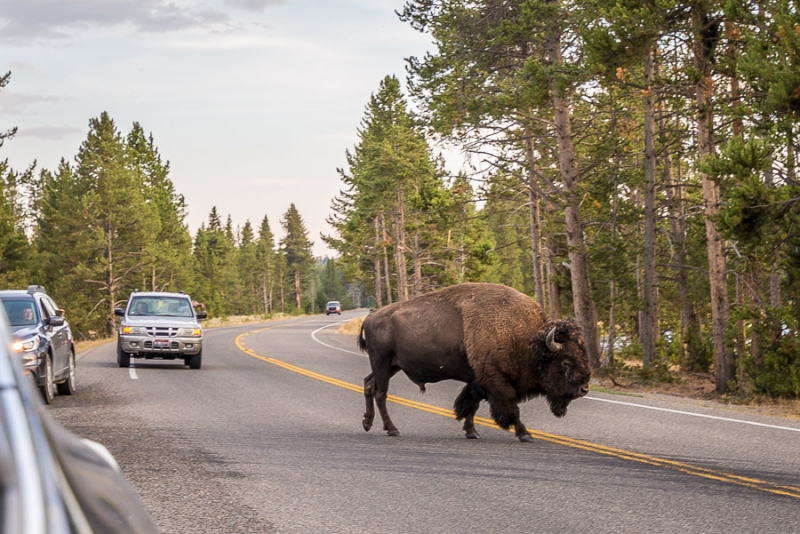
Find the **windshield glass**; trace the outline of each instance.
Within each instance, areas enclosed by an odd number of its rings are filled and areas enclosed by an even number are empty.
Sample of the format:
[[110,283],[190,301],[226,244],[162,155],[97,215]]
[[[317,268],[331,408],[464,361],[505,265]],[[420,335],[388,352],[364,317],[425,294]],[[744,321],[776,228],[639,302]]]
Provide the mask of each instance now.
[[169,297],[147,296],[134,297],[131,301],[128,313],[131,316],[161,316],[184,317],[193,317],[193,313],[189,299],[184,297]]
[[12,298],[14,299],[3,298],[2,302],[12,327],[29,326],[37,324],[39,320],[37,311],[32,298]]

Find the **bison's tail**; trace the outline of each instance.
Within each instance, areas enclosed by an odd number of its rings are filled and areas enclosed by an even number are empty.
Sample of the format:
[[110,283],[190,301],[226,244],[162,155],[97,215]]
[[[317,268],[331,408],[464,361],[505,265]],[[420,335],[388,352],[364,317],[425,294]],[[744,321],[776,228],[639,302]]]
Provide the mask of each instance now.
[[366,340],[364,336],[364,326],[362,322],[361,328],[359,334],[357,338],[357,345],[359,349],[363,352],[367,352],[367,345]]

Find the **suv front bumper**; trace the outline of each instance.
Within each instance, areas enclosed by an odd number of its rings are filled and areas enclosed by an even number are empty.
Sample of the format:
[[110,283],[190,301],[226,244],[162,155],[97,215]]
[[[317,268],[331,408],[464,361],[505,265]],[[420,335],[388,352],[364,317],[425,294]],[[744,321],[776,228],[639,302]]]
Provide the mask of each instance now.
[[119,338],[121,349],[127,353],[134,357],[157,357],[171,359],[195,355],[201,352],[202,348],[202,338],[194,337],[172,337],[158,338],[142,335],[120,334]]

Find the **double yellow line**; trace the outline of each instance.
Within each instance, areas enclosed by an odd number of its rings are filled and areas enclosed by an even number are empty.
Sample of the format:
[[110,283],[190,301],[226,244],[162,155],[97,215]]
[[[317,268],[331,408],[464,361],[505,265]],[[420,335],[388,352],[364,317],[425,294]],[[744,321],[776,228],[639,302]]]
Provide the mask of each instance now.
[[[800,499],[800,487],[781,485],[758,479],[742,476],[648,455],[605,446],[590,442],[544,432],[528,429],[532,437],[536,439],[634,462],[676,470],[687,474],[721,482],[730,483],[774,494]],[[235,340],[236,346],[242,351],[252,357],[304,376],[359,393],[363,395],[363,386],[343,381],[304,369],[279,360],[258,355],[242,343],[242,339],[249,334],[271,329],[267,328],[239,335]],[[397,404],[454,419],[454,414],[452,410],[431,405],[392,395],[388,395],[388,400]],[[492,420],[476,416],[474,420],[476,425],[496,429],[501,429]]]

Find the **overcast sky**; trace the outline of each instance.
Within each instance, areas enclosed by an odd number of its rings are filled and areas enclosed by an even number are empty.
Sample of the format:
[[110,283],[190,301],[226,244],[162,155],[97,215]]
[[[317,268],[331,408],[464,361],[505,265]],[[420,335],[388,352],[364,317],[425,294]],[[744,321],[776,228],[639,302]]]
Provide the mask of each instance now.
[[256,229],[266,214],[275,233],[282,236],[279,221],[293,201],[307,225],[316,255],[334,255],[321,243],[320,232],[331,233],[324,220],[330,214],[330,202],[342,186],[335,169],[345,166],[345,150],[353,148],[368,99],[384,76],[392,74],[405,81],[405,57],[423,55],[432,40],[399,20],[394,11],[402,9],[404,0],[0,0],[0,73],[12,71],[11,83],[0,93],[0,132],[17,125],[18,134],[0,149],[0,159],[8,159],[13,168],[21,171],[37,159],[39,168],[55,169],[61,157],[72,161],[88,131],[88,121],[107,110],[125,136],[135,120],[152,136],[163,158],[171,163],[171,178],[188,203],[187,223],[193,235],[215,205],[224,220],[230,214],[236,228],[249,220]]

